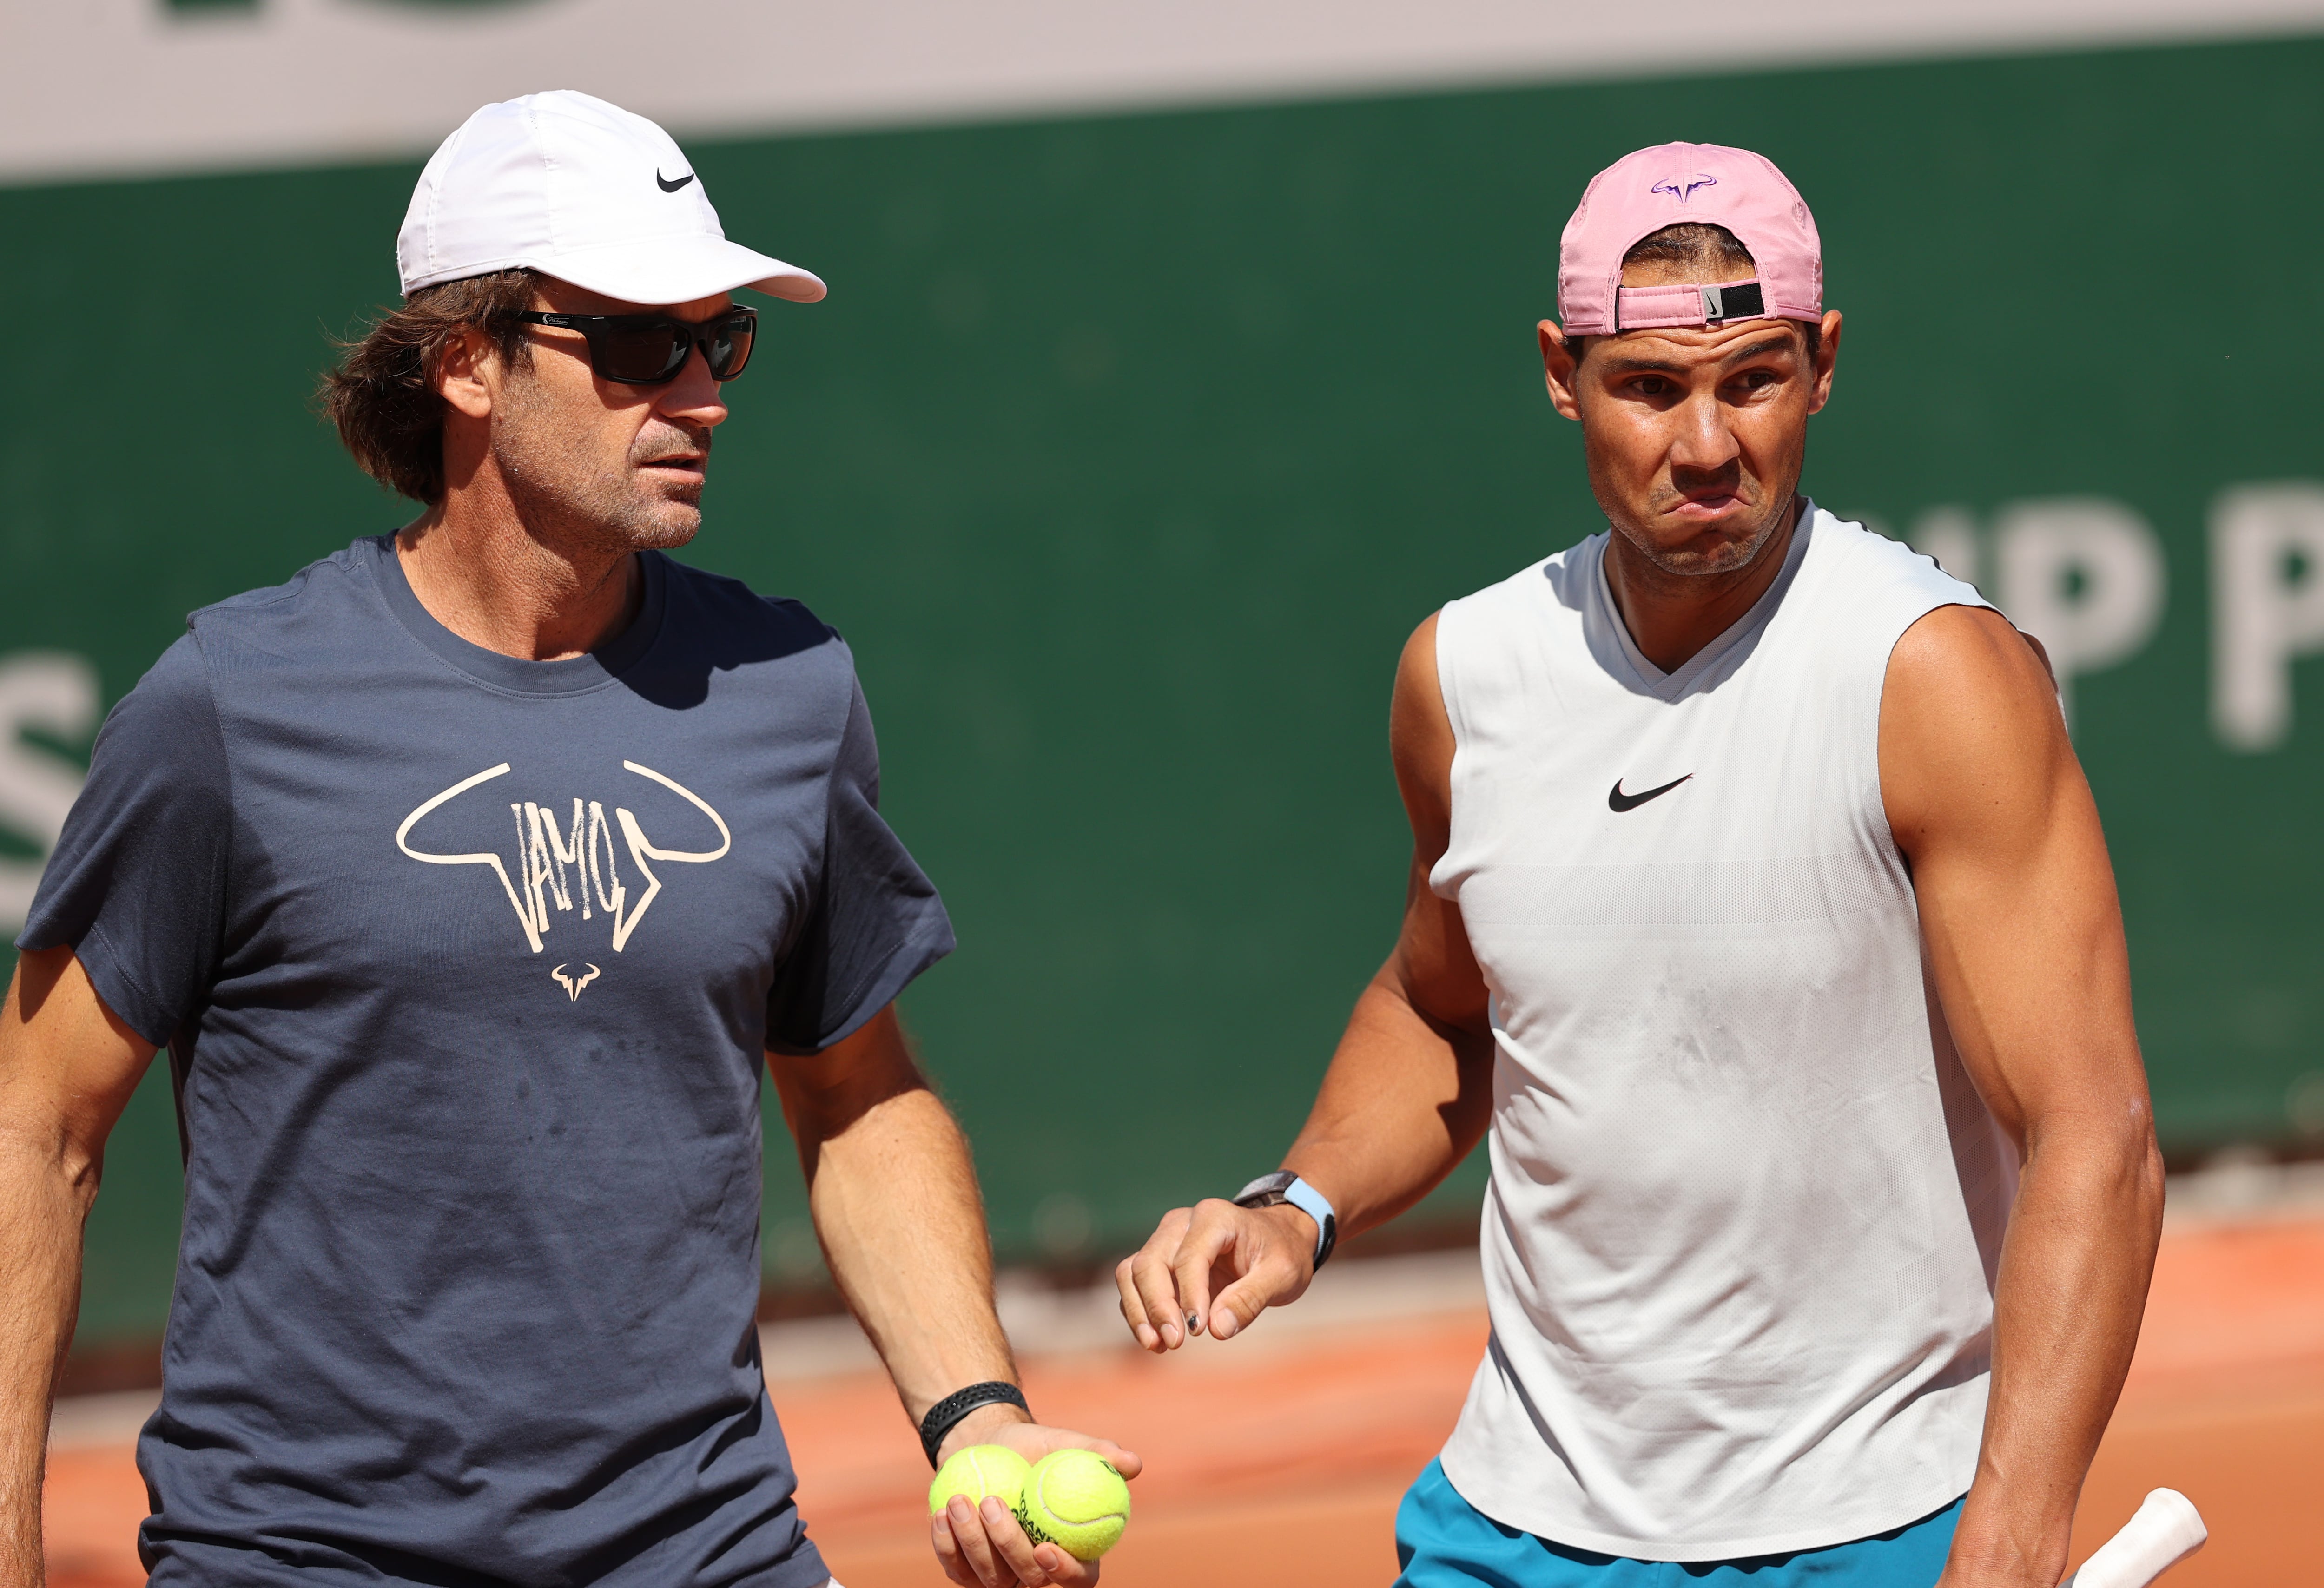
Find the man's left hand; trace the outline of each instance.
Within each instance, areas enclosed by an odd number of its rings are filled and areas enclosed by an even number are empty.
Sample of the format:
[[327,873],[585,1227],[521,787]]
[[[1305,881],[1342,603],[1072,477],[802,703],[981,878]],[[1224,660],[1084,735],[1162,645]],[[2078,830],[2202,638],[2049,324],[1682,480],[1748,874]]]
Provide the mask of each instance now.
[[[956,1494],[945,1510],[931,1519],[933,1546],[949,1581],[964,1588],[1080,1588],[1099,1581],[1099,1562],[1081,1562],[1053,1543],[1033,1544],[1014,1516],[999,1500],[988,1497],[979,1506]],[[1060,1448],[1089,1449],[1113,1465],[1127,1481],[1143,1471],[1139,1456],[1109,1441],[1026,1421],[1013,1406],[978,1409],[952,1430],[938,1450],[940,1463],[959,1450],[979,1444],[1002,1444],[1032,1463]]]

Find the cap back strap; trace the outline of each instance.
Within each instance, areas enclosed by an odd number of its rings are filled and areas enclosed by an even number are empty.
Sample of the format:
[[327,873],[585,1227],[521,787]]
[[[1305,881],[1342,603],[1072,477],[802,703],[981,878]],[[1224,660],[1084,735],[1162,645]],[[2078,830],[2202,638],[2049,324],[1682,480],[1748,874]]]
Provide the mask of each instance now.
[[1729,321],[1763,318],[1766,313],[1761,284],[1757,278],[1707,286],[1692,283],[1617,289],[1616,324],[1618,330],[1675,328],[1698,328]]

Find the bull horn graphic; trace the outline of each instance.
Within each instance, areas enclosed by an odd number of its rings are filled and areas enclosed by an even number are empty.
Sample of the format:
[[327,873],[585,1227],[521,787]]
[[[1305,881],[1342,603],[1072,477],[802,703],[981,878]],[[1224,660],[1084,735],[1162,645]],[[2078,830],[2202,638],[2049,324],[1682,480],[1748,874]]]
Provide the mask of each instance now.
[[588,965],[585,973],[576,979],[566,974],[566,965],[560,964],[552,970],[552,978],[567,992],[569,1002],[576,1001],[581,992],[602,974],[599,967],[594,964]]

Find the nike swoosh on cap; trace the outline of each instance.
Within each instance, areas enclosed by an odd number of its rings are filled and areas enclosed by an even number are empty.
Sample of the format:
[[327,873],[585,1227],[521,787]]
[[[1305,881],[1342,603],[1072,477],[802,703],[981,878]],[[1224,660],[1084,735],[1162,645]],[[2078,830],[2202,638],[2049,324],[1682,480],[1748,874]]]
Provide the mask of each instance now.
[[1609,791],[1608,801],[1609,808],[1618,813],[1631,810],[1676,788],[1692,778],[1694,774],[1687,774],[1655,789],[1634,794],[1625,794],[1618,778]]
[[662,177],[657,168],[656,178],[658,186],[665,192],[677,192],[694,180],[696,173],[690,171],[678,180],[672,180]]

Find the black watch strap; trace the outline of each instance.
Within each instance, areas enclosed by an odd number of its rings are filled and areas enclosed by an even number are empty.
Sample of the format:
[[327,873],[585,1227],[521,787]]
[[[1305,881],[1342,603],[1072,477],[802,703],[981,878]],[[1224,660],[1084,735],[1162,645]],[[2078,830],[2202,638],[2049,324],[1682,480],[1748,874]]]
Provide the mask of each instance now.
[[946,1436],[971,1412],[990,1404],[1012,1404],[1030,1416],[1027,1399],[1019,1386],[1003,1381],[992,1380],[973,1384],[950,1394],[931,1407],[919,1424],[919,1436],[931,1468],[937,1467],[937,1452]]

